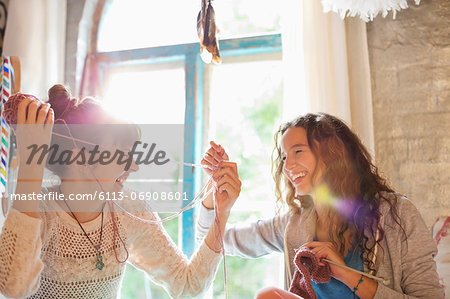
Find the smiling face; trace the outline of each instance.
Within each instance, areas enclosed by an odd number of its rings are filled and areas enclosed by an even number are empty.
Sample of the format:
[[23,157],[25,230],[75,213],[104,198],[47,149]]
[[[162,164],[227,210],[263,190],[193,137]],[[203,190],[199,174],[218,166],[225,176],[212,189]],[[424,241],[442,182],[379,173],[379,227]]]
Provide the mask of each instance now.
[[281,141],[281,154],[283,161],[283,173],[292,184],[295,190],[297,195],[311,195],[315,182],[320,179],[320,171],[316,173],[318,166],[317,159],[311,150],[308,143],[306,130],[301,127],[290,127],[283,135]]

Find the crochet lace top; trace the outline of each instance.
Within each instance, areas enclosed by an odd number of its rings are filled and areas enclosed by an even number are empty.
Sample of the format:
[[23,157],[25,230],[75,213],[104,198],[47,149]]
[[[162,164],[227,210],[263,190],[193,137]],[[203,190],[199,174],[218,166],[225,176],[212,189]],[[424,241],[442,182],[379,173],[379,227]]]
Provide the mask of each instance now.
[[[0,292],[9,297],[50,298],[116,298],[125,269],[125,263],[119,263],[116,259],[123,261],[126,257],[126,252],[119,238],[114,238],[114,226],[108,203],[105,207],[101,252],[105,266],[101,271],[95,267],[97,253],[80,228],[75,220],[60,208],[49,209],[49,203],[41,203],[41,219],[34,218],[12,209],[7,215],[0,238]],[[129,254],[128,262],[147,272],[151,279],[157,283],[163,285],[170,295],[176,298],[197,296],[206,291],[213,279],[221,256],[208,248],[204,241],[189,262],[186,257],[176,246],[159,223],[145,223],[134,219],[125,213],[116,211],[114,215],[120,236],[124,242]],[[84,229],[94,244],[99,243],[101,216],[93,220],[82,224]],[[142,218],[157,219],[154,213],[141,214],[133,213]],[[57,202],[52,204],[58,206]]]

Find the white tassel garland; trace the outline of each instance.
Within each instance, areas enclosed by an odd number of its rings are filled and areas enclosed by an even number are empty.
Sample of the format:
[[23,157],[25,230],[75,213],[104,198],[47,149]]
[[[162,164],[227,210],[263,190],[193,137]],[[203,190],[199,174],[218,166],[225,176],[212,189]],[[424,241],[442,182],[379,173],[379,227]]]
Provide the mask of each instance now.
[[[392,11],[394,20],[398,11],[408,8],[407,0],[322,0],[323,9],[325,13],[332,11],[338,13],[343,20],[346,17],[353,17],[357,15],[366,22],[371,21],[379,14],[381,14],[383,18],[387,16],[390,11]],[[416,5],[419,5],[420,0],[414,0]]]

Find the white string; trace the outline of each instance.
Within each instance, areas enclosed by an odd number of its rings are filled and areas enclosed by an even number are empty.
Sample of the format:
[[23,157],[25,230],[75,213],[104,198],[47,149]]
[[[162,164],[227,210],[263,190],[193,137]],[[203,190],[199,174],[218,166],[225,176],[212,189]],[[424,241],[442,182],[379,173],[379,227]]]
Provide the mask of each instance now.
[[186,162],[181,162],[176,160],[172,160],[172,158],[169,162],[175,163],[181,165],[193,167],[196,167],[209,168],[209,167],[199,164],[195,164]]
[[192,201],[182,209],[174,214],[165,218],[159,220],[143,219],[129,212],[115,202],[113,202],[116,206],[128,215],[136,220],[147,223],[160,223],[171,220],[177,217],[184,212],[195,207],[198,203],[199,202],[203,201],[210,193],[214,191],[213,187],[207,192],[200,198],[200,197],[205,190],[207,186],[208,186],[212,179],[212,177],[210,177],[208,181],[204,186],[200,192],[196,195]]

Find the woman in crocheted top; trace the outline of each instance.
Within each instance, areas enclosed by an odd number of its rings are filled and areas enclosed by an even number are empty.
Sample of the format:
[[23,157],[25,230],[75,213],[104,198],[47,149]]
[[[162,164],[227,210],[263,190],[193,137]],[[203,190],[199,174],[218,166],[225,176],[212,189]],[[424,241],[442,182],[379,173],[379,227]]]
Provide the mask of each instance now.
[[[138,201],[125,200],[121,204],[131,213],[115,212],[112,203],[98,200],[88,201],[61,200],[53,201],[22,200],[14,202],[6,218],[0,238],[0,292],[9,297],[50,298],[117,298],[125,268],[125,260],[148,273],[151,279],[164,286],[171,296],[178,298],[201,295],[211,284],[221,257],[216,242],[223,231],[231,208],[239,194],[240,184],[224,185],[223,180],[216,180],[217,219],[219,224],[209,230],[208,235],[189,261],[168,236],[155,213],[149,211]],[[81,144],[101,144],[129,151],[134,140],[138,140],[140,132],[135,125],[118,126],[114,131],[94,124],[120,124],[121,122],[108,114],[95,99],[86,98],[81,101],[71,98],[70,92],[63,85],[55,85],[49,91],[49,102],[45,104],[27,97],[21,101],[18,108],[16,132],[20,161],[16,194],[35,195],[63,194],[66,199],[71,195],[119,191],[130,173],[139,170],[134,162],[126,169],[124,164],[116,163],[85,165],[88,163],[74,163],[67,165],[47,163],[47,167],[61,179],[62,184],[41,190],[44,163],[39,164],[35,160],[27,161],[29,146],[57,144],[64,150],[79,153]],[[219,173],[230,167],[237,178],[236,165],[225,161],[215,170]],[[58,132],[71,138],[67,139],[56,133],[57,124],[63,132]],[[70,124],[91,125],[74,129]]]
[[[274,251],[285,252],[287,290],[290,285],[295,267],[292,262],[298,248],[310,249],[319,259],[321,265],[329,264],[332,279],[327,283],[311,283],[315,293],[319,298],[415,298],[441,298],[442,294],[433,257],[436,253],[436,246],[417,209],[403,196],[394,192],[380,175],[369,154],[359,139],[344,122],[328,114],[320,113],[301,116],[281,126],[275,137],[276,145],[273,167],[277,199],[288,204],[290,212],[267,220],[261,220],[256,223],[228,226],[224,236],[225,253],[245,257],[258,257]],[[206,198],[201,209],[198,223],[199,239],[204,235],[211,222],[212,198]],[[213,142],[202,163],[213,167],[227,155]],[[270,288],[260,292],[257,298],[300,298],[294,294],[278,289]],[[343,268],[335,264],[348,266],[384,279],[384,283]]]

